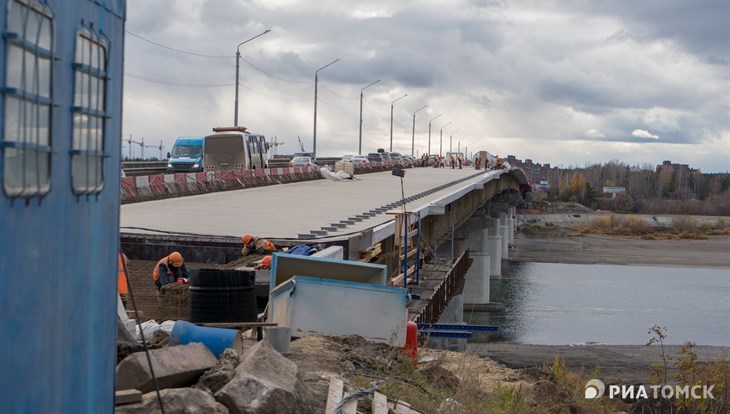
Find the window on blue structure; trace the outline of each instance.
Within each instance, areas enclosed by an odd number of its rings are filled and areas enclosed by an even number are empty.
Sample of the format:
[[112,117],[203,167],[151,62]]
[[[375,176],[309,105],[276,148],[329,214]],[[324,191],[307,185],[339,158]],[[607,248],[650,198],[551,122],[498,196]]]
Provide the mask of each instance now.
[[72,176],[73,191],[77,194],[99,193],[103,188],[103,169],[106,113],[107,55],[108,48],[106,40],[98,35],[91,29],[84,28],[77,35],[74,69],[74,102],[72,110],[73,116]]
[[11,197],[32,197],[45,195],[50,189],[51,139],[52,73],[51,69],[54,45],[53,32],[53,14],[45,4],[37,0],[16,0],[7,2],[7,18],[6,31],[3,35],[6,46],[6,54],[5,58],[6,74],[5,85],[2,90],[4,102],[4,114],[3,135],[0,139],[3,161],[3,186],[5,194]]

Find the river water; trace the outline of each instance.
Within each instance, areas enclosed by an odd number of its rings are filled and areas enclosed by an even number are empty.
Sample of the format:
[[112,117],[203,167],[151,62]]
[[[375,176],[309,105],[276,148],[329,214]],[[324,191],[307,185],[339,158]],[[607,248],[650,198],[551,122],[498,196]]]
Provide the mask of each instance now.
[[505,341],[530,344],[560,345],[601,343],[629,345],[644,344],[650,339],[649,330],[654,324],[666,327],[667,344],[680,344],[688,340],[700,345],[715,345],[730,346],[730,269],[602,265],[586,265],[513,262],[502,261],[503,279],[491,281],[490,301],[503,303],[507,309],[503,312],[472,312],[466,304],[464,311],[464,322],[471,324],[499,326],[501,332],[475,335],[471,342]]

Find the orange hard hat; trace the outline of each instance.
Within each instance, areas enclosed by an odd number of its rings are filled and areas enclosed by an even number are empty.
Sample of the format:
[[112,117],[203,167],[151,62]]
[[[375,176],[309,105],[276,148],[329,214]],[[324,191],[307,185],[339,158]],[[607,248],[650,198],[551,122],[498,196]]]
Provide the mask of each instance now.
[[253,236],[249,234],[244,234],[242,237],[242,241],[244,245],[248,245],[253,239]]
[[183,259],[180,253],[178,252],[172,252],[168,257],[169,262],[175,267],[181,267],[183,263]]
[[272,262],[272,256],[270,255],[266,255],[262,260],[260,264],[262,266],[271,266]]

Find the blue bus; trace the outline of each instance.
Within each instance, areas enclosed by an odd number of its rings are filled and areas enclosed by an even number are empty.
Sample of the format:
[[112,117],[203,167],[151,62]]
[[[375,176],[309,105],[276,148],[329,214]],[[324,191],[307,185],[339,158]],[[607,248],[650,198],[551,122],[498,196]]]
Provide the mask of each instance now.
[[113,412],[116,357],[116,295],[119,234],[123,61],[126,0],[2,0],[0,7],[0,129],[0,405],[0,413],[54,413]]
[[203,171],[204,167],[203,165],[204,141],[203,137],[178,137],[171,152],[168,155],[168,160],[167,171],[172,173],[185,172],[198,172]]

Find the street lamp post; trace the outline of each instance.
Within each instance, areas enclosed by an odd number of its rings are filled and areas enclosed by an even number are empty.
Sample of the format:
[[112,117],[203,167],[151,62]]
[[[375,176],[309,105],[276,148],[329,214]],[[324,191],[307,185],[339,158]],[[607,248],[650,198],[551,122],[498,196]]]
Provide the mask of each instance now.
[[313,160],[312,161],[316,163],[316,144],[317,122],[317,92],[318,76],[318,72],[335,63],[339,61],[339,59],[336,59],[328,64],[316,70],[315,75],[315,83],[314,106],[314,110],[313,133],[313,147],[312,156]]
[[266,29],[264,32],[245,41],[238,44],[236,54],[236,65],[235,88],[235,93],[234,116],[234,126],[238,126],[238,119],[239,87],[239,81],[240,59],[240,46],[263,35],[268,33],[272,30]]
[[460,128],[456,130],[451,132],[450,137],[450,148],[449,146],[450,151],[448,152],[453,152],[452,148],[452,144],[453,134],[458,131],[462,129]]
[[[460,149],[460,140],[463,139],[464,139],[469,136],[468,135],[464,135],[466,136],[461,137],[459,141],[458,142],[458,148],[457,152],[461,152]],[[467,153],[466,148],[467,150],[467,148],[465,144],[465,157]]]
[[393,141],[393,113],[394,103],[401,99],[405,98],[409,94],[406,94],[398,98],[391,103],[391,112],[390,133],[390,150],[388,151],[392,152],[393,150],[393,145],[392,147]]
[[440,143],[439,156],[442,156],[442,146],[443,132],[443,128],[451,124],[453,122],[449,122],[441,127],[440,132]]
[[381,80],[375,80],[377,81],[373,82],[361,89],[360,100],[360,107],[359,130],[359,138],[358,155],[362,154],[362,149],[361,151],[362,143],[362,125],[363,121],[362,117],[363,99],[363,91],[369,87],[379,82]]
[[429,126],[428,145],[428,154],[430,158],[431,152],[431,125],[432,121],[442,116],[442,114],[439,114],[439,115],[433,118],[429,121]]
[[412,145],[411,156],[414,156],[415,133],[415,125],[416,113],[426,108],[429,105],[424,105],[424,106],[414,112],[413,117],[412,137]]

